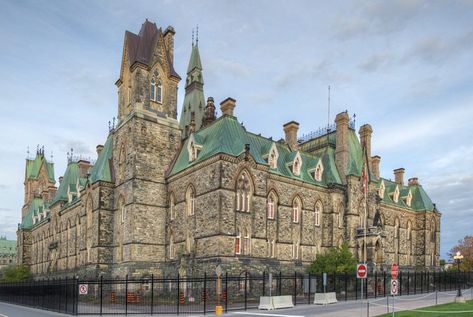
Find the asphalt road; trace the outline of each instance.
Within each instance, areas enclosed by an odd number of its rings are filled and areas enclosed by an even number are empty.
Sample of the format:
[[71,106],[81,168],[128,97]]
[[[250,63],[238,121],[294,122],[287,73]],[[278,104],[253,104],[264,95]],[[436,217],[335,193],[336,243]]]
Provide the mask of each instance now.
[[[387,298],[379,298],[377,299],[370,299],[369,304],[365,300],[363,304],[359,301],[349,301],[325,306],[313,305],[298,305],[290,309],[283,309],[270,311],[260,310],[237,311],[224,314],[225,316],[242,317],[310,317],[314,316],[321,317],[332,317],[375,316],[387,313],[392,311],[392,299],[389,297],[389,307],[387,307]],[[431,306],[438,304],[453,302],[456,295],[455,291],[439,292],[437,297],[435,293],[395,297],[395,311]],[[4,303],[0,302],[0,317],[27,317],[32,316],[36,317],[59,316],[71,316],[63,314]],[[463,290],[463,294],[466,300],[473,299],[473,289]],[[194,315],[179,315],[188,317],[205,316],[203,315],[192,314]],[[216,316],[213,314],[208,314],[206,316]],[[136,316],[150,316],[148,315],[133,315]],[[114,315],[117,316],[126,316],[124,315]],[[369,305],[369,314],[367,311]],[[169,315],[174,317],[175,315]]]

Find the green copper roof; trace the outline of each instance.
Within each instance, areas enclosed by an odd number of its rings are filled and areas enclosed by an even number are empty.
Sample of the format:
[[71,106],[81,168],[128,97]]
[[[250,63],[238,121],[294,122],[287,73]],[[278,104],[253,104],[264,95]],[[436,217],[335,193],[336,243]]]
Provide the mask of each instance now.
[[16,240],[8,240],[4,237],[1,237],[0,240],[0,257],[3,256],[8,256],[15,255],[16,253]]
[[91,168],[90,173],[90,181],[93,183],[97,181],[104,181],[111,182],[112,180],[111,174],[110,161],[112,157],[113,149],[113,136],[111,133],[108,137],[103,149],[97,159],[95,165]]
[[77,184],[79,180],[79,185],[87,179],[79,177],[79,168],[77,162],[70,162],[67,167],[62,180],[57,191],[55,196],[50,204],[53,204],[59,201],[64,201],[69,202],[68,193],[69,192],[73,193],[73,202],[77,197]]
[[50,162],[47,162],[42,153],[37,153],[35,159],[32,160],[28,159],[26,161],[26,178],[33,179],[37,179],[41,170],[41,167],[44,165],[46,169],[46,172],[48,176],[48,179],[54,182],[55,182],[54,175],[54,163]]
[[34,224],[33,217],[38,216],[40,212],[41,213],[46,209],[48,209],[44,202],[42,198],[37,198],[37,197],[32,200],[27,212],[25,216],[22,220],[20,227],[24,229],[28,229],[32,227],[35,225],[40,223],[44,221],[49,218],[49,213],[46,214],[46,217],[39,221]]
[[[390,180],[384,179],[380,179],[377,186],[378,190],[382,180],[385,185],[384,197],[382,197],[382,202],[391,205],[416,211],[434,211],[434,206],[431,200],[427,194],[424,190],[421,185],[400,185]],[[392,197],[395,190],[396,186],[399,186],[399,190],[400,192],[398,201],[395,203]],[[410,189],[412,196],[411,205],[409,206],[407,205],[406,200]]]
[[[266,165],[268,165],[267,158],[273,143],[275,144],[279,155],[278,157],[277,168],[268,170],[269,172],[294,179],[300,180],[309,183],[325,186],[330,183],[341,183],[338,173],[335,166],[334,150],[327,148],[314,155],[300,151],[302,161],[301,172],[298,177],[293,174],[290,166],[297,154],[297,151],[291,151],[287,145],[246,131],[237,120],[234,116],[223,116],[207,127],[198,131],[185,141],[177,159],[171,171],[171,175],[176,174],[210,157],[219,153],[223,153],[233,156],[238,156],[245,152],[245,144],[250,144],[250,149],[249,153],[256,163]],[[190,162],[187,149],[189,141],[193,140],[202,147],[197,157],[194,161]],[[324,167],[321,182],[315,180],[309,171],[315,168],[320,158]]]
[[363,162],[363,150],[354,130],[348,128],[348,143],[349,157],[348,164],[346,172],[346,175],[353,175],[360,176],[362,168]]
[[186,128],[191,122],[192,113],[194,113],[195,130],[199,130],[202,124],[203,117],[206,104],[203,90],[204,80],[203,82],[202,67],[199,51],[197,45],[193,45],[187,73],[185,90],[186,88],[185,96],[180,116],[180,126],[184,133],[182,134],[183,138],[187,137]]
[[202,66],[201,62],[200,55],[198,48],[198,45],[193,45],[192,48],[191,56],[189,62],[187,72],[187,74],[191,73],[193,70],[197,68],[197,69],[202,70]]

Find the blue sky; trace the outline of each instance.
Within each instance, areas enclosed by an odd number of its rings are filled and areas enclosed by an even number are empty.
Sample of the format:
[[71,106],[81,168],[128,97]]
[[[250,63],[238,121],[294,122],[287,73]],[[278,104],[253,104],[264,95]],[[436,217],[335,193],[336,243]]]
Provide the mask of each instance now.
[[[2,70],[0,78],[0,234],[14,239],[23,199],[24,168],[27,146],[33,153],[37,144],[44,145],[46,154],[53,152],[57,179],[65,170],[67,151],[72,147],[75,153],[95,158],[95,145],[104,143],[108,129],[108,122],[117,112],[117,92],[114,83],[118,77],[125,29],[137,33],[146,17],[165,29],[169,24],[175,28],[175,69],[184,78],[191,47],[191,29],[199,24],[199,45],[204,71],[205,95],[214,97],[217,103],[229,96],[237,100],[236,114],[249,130],[278,139],[283,136],[282,125],[291,120],[299,121],[301,134],[315,130],[327,123],[327,86],[331,85],[332,115],[345,110],[357,114],[357,127],[368,122],[374,127],[372,153],[381,155],[381,176],[393,178],[393,168],[405,167],[406,178],[417,177],[442,212],[441,249],[443,257],[457,241],[467,234],[472,234],[473,192],[473,1],[308,1],[0,1],[0,56]],[[183,101],[183,83],[181,81],[179,101]]]

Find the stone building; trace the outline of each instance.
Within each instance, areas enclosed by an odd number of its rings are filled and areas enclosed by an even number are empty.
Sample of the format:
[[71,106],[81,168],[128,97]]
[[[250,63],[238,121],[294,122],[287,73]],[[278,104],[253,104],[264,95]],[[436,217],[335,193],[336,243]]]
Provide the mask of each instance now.
[[15,240],[7,240],[6,237],[2,236],[1,238],[0,236],[0,270],[5,267],[16,264],[16,252],[17,244]]
[[194,275],[213,271],[218,264],[229,273],[302,270],[321,253],[344,242],[360,260],[366,259],[374,269],[381,269],[395,261],[405,268],[436,268],[439,263],[440,214],[416,178],[404,182],[404,168],[395,170],[395,181],[379,176],[380,157],[371,154],[372,127],[367,124],[360,127],[358,136],[347,112],[338,113],[333,126],[305,137],[298,137],[299,124],[293,120],[283,126],[285,139],[275,140],[249,132],[236,118],[236,100],[228,98],[220,103],[221,115],[217,118],[213,97],[204,98],[203,69],[197,44],[193,45],[185,82],[185,98],[177,121],[177,88],[181,79],[174,68],[174,29],[168,26],[164,31],[147,20],[138,34],[126,32],[118,82],[118,123],[112,126],[103,146],[98,144],[96,162],[91,162],[69,155],[67,168],[56,189],[53,164],[45,159],[43,149],[38,149],[35,158],[26,160],[25,200],[18,232],[18,262],[28,264],[35,275],[58,274],[129,276]]

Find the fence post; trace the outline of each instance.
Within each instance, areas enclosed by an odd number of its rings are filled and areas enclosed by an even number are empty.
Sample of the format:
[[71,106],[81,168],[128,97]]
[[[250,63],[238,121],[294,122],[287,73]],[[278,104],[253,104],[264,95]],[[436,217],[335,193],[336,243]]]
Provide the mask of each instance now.
[[102,315],[103,309],[103,275],[101,275],[100,278],[100,315]]
[[263,275],[262,288],[262,296],[265,296],[265,271],[263,271]]
[[177,302],[176,300],[177,304],[177,313],[179,316],[180,310],[180,275],[178,272],[177,279],[177,298],[176,296]]
[[409,296],[410,292],[410,273],[408,270],[407,275],[407,280],[408,278],[407,283],[407,293]]
[[[68,313],[68,279],[66,275],[65,280],[65,300],[66,298],[65,303],[65,313]],[[31,281],[30,284],[33,284]]]
[[225,275],[225,310],[226,314],[228,311],[228,307],[227,309],[228,305],[228,272],[226,272]]
[[346,272],[344,273],[345,283],[345,301],[347,301],[348,291],[348,273]]
[[417,292],[417,272],[414,272],[414,296]]
[[383,271],[383,291],[385,298],[386,296],[386,271]]
[[79,293],[78,289],[79,285],[79,280],[78,275],[75,279],[74,291],[75,305],[75,315],[77,315],[79,314],[78,310],[79,304]]
[[151,315],[153,315],[154,303],[154,274],[152,274],[151,279],[151,305],[150,309]]
[[402,274],[403,276],[402,272],[403,271],[399,272],[399,291],[401,297],[402,295]]
[[203,292],[204,296],[204,316],[206,313],[207,296],[207,276],[205,271],[204,274],[204,294]]
[[277,295],[281,296],[282,290],[282,274],[280,270],[279,277],[279,284],[278,282],[279,294]]
[[376,270],[374,275],[375,281],[375,289],[374,293],[375,295],[375,299],[377,298],[378,286],[377,272]]
[[355,278],[355,300],[359,299],[358,298],[358,278]]
[[310,304],[311,290],[311,273],[309,273],[308,276],[308,304]]
[[128,274],[126,274],[125,285],[125,315],[127,315],[128,309]]
[[244,307],[246,312],[247,308],[247,283],[248,273],[249,272],[245,271],[245,277],[244,290],[245,294],[244,301],[245,299],[245,304]]
[[295,270],[294,274],[293,283],[293,289],[294,301],[294,305],[298,304],[297,303],[297,274]]

